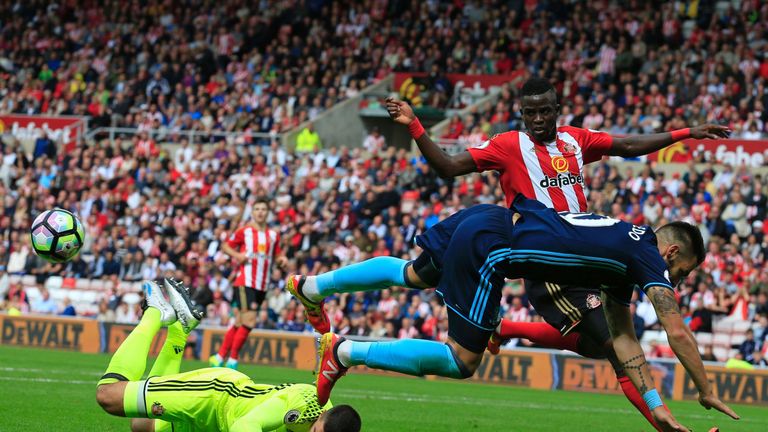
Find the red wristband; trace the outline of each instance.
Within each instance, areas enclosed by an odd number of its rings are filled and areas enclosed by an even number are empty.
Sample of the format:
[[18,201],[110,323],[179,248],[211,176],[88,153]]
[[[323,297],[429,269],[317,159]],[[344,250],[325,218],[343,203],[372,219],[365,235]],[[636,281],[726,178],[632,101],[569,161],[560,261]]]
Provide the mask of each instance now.
[[417,117],[408,125],[409,132],[413,139],[417,139],[421,137],[425,132],[425,130]]
[[671,136],[671,138],[675,141],[679,141],[685,139],[690,138],[691,135],[690,128],[686,128],[682,129],[673,131],[670,132]]

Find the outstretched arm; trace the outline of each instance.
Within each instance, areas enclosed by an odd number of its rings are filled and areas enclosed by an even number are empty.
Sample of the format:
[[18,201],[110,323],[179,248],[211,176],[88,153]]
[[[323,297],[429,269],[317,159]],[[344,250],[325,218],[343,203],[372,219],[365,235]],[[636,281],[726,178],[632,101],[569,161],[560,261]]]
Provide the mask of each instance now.
[[680,425],[664,407],[653,382],[649,367],[642,349],[635,335],[630,312],[628,307],[615,301],[608,295],[603,293],[602,299],[605,313],[613,343],[614,350],[618,360],[625,373],[642,395],[658,426],[664,431],[689,431],[684,426]]
[[387,97],[386,102],[386,107],[390,117],[396,122],[408,126],[410,131],[420,150],[429,164],[437,173],[441,177],[446,178],[450,178],[474,172],[478,170],[474,160],[468,152],[462,152],[452,156],[447,154],[437,145],[431,140],[429,136],[423,128],[413,112],[412,109],[406,102]]
[[290,409],[289,404],[281,397],[277,396],[273,396],[261,404],[233,422],[229,429],[230,432],[250,432],[273,431],[284,425],[285,415]]
[[656,311],[660,322],[667,333],[669,344],[695,384],[699,392],[699,403],[707,409],[715,408],[735,419],[739,419],[738,415],[715,395],[707,378],[695,338],[684,322],[673,291],[667,287],[657,286],[652,286],[646,292]]
[[705,124],[696,127],[661,133],[641,135],[637,135],[625,137],[614,137],[612,147],[609,154],[613,156],[634,157],[649,154],[671,145],[680,140],[689,138],[702,139],[728,139],[730,131],[727,127],[710,124]]

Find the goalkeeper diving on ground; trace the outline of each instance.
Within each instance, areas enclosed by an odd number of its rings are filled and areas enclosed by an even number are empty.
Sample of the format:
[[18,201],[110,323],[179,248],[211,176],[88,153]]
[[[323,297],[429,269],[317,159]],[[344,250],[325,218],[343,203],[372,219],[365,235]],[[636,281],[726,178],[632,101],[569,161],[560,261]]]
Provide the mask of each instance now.
[[[203,315],[201,308],[191,301],[186,286],[172,279],[165,279],[159,284],[148,280],[142,286],[145,296],[144,313],[139,323],[114,354],[105,373],[98,383],[97,402],[108,413],[118,416],[131,417],[131,432],[260,432],[264,431],[295,432],[359,432],[361,425],[360,415],[349,405],[332,406],[330,402],[319,404],[314,386],[306,384],[282,384],[278,385],[258,384],[243,373],[225,368],[208,368],[179,373],[187,336],[198,324]],[[147,379],[142,379],[152,340],[163,325],[168,327],[168,335]]]

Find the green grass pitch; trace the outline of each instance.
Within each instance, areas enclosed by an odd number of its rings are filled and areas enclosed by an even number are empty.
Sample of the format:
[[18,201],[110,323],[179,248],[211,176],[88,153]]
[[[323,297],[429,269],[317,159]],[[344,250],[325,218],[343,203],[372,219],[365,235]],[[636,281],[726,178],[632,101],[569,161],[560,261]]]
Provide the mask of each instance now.
[[[356,407],[363,417],[363,431],[568,431],[648,431],[653,430],[622,396],[558,391],[552,392],[505,386],[442,380],[429,380],[357,374],[345,377],[337,386],[332,399],[336,403],[348,403]],[[108,363],[109,356],[2,346],[0,355],[0,432],[59,431],[129,431],[129,420],[110,416],[100,410],[95,401],[95,384]],[[723,432],[738,431],[768,431],[768,408],[757,406],[733,405],[743,420],[733,421],[718,413],[706,411],[693,402],[673,402],[667,402],[678,419],[695,431],[707,431],[716,424]],[[260,383],[312,382],[313,377],[310,372],[284,368],[243,365],[241,370]],[[185,362],[182,369],[187,370],[206,366],[201,362]]]

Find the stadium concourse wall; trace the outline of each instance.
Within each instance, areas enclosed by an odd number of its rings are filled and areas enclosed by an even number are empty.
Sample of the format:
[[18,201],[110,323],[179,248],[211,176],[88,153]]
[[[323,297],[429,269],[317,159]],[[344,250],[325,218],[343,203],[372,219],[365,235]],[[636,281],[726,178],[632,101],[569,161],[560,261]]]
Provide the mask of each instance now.
[[[559,351],[532,349],[503,350],[498,356],[486,355],[471,381],[525,387],[546,390],[564,390],[621,394],[620,389],[610,364],[606,361],[582,358]],[[74,351],[88,353],[113,353],[132,329],[132,325],[99,322],[91,319],[50,317],[29,315],[15,316],[0,313],[0,345],[10,345]],[[309,370],[314,369],[316,358],[316,339],[313,335],[273,331],[253,331],[241,352],[240,362]],[[720,398],[727,402],[768,405],[768,369],[744,370],[727,369],[714,363],[706,363],[707,374]],[[658,390],[666,399],[683,400],[696,400],[698,393],[692,381],[678,361],[654,359],[650,361],[652,374]],[[216,352],[222,343],[225,328],[201,328],[192,338],[199,358],[206,358]],[[165,337],[163,330],[153,341],[151,352],[157,355]],[[357,367],[356,372],[375,373],[365,368]]]
[[302,123],[285,134],[283,144],[290,149],[295,149],[298,135],[311,123],[321,140],[323,148],[327,149],[333,146],[340,147],[361,147],[367,134],[365,125],[363,120],[359,115],[361,101],[369,95],[386,93],[386,89],[390,88],[395,76],[391,74],[380,81],[362,90],[358,95],[336,104],[313,120]]

